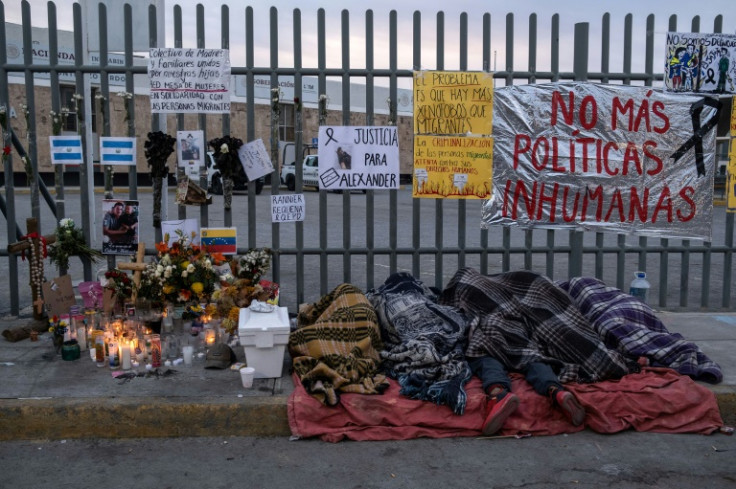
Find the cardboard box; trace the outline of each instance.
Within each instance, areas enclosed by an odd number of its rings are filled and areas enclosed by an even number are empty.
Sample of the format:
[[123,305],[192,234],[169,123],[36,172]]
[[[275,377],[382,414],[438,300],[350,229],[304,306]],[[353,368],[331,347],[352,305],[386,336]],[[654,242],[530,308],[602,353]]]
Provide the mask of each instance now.
[[240,308],[238,333],[240,342],[244,349],[247,365],[256,369],[255,378],[277,378],[282,376],[285,348],[288,343],[290,328],[289,324],[288,311],[286,307],[276,307],[270,312],[254,312],[247,308]]

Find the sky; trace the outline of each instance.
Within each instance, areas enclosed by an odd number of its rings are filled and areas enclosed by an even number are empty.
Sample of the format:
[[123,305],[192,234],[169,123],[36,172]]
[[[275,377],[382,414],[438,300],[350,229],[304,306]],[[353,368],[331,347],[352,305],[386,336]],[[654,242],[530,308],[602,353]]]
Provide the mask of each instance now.
[[[389,68],[388,20],[390,11],[396,10],[398,25],[398,68],[403,69],[438,69],[436,38],[438,11],[444,14],[444,56],[442,70],[460,70],[459,26],[461,14],[466,12],[468,19],[468,70],[482,70],[481,39],[483,13],[491,14],[491,70],[506,69],[506,16],[511,12],[514,17],[514,44],[513,69],[526,72],[529,65],[529,18],[532,13],[537,13],[537,71],[550,70],[549,41],[552,15],[560,14],[561,71],[572,71],[572,55],[565,54],[571,51],[575,23],[589,22],[589,71],[600,71],[601,22],[605,12],[611,15],[611,71],[621,71],[623,64],[622,41],[626,14],[633,15],[634,72],[644,71],[643,56],[637,51],[644,42],[647,15],[654,14],[655,56],[660,52],[663,66],[665,38],[671,14],[677,15],[677,32],[690,32],[693,17],[700,16],[700,33],[713,32],[714,20],[718,14],[723,15],[723,33],[736,34],[736,11],[731,0],[668,0],[574,1],[570,0],[501,2],[496,0],[455,0],[443,2],[428,0],[370,0],[366,2],[326,0],[319,1],[263,0],[252,2],[230,1],[230,57],[232,66],[244,66],[245,10],[250,4],[254,14],[255,66],[266,67],[270,64],[269,17],[270,6],[278,10],[279,66],[293,67],[292,20],[295,8],[299,9],[302,22],[302,67],[317,68],[317,51],[316,34],[318,9],[324,8],[328,41],[327,66],[335,69],[342,66],[342,15],[347,12],[350,41],[350,68],[365,68],[365,15],[369,8],[374,15],[375,68]],[[175,2],[166,0],[166,47],[174,47],[172,20],[174,5],[181,6],[185,47],[196,47],[196,16],[198,2],[187,0]],[[220,48],[221,2],[211,1],[204,8],[205,48]],[[413,66],[413,16],[418,12],[421,18],[421,66]],[[57,0],[59,29],[72,29],[72,1]],[[32,22],[41,28],[47,25],[46,0],[30,0]],[[2,0],[6,21],[21,23],[21,2],[17,0]]]

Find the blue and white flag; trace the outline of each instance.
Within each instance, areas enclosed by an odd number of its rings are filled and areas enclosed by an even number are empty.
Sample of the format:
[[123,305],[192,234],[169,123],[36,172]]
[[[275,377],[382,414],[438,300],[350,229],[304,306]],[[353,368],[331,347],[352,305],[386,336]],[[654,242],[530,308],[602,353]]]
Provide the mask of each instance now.
[[53,165],[62,164],[83,164],[83,154],[81,136],[49,136],[50,143],[51,161]]
[[103,165],[136,165],[136,137],[100,137],[100,163]]

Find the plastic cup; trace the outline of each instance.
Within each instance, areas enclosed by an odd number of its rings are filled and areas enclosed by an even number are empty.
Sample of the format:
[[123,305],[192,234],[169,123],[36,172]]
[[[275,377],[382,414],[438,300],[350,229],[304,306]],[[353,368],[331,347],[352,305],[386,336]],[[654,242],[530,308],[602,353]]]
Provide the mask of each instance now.
[[240,369],[241,380],[244,388],[252,388],[255,373],[255,369],[252,367],[245,367]]
[[182,351],[183,355],[184,363],[187,366],[191,366],[193,362],[193,350],[194,350],[193,346],[189,345],[182,347]]

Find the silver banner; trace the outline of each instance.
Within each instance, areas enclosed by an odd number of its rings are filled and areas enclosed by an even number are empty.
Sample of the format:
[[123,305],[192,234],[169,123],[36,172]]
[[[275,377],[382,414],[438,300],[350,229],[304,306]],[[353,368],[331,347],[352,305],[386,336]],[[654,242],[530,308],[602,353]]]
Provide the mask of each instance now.
[[672,238],[710,240],[713,205],[713,180],[715,169],[715,140],[720,104],[716,99],[658,91],[651,88],[571,82],[506,87],[495,89],[493,137],[495,141],[491,198],[483,203],[481,227],[486,228],[494,224],[517,225],[521,227],[558,227]]

